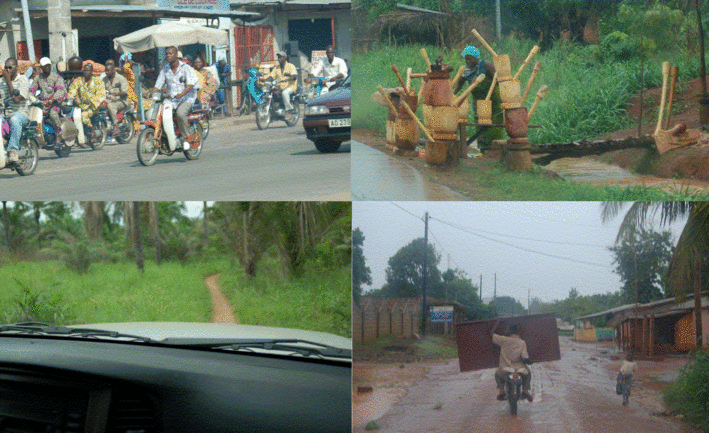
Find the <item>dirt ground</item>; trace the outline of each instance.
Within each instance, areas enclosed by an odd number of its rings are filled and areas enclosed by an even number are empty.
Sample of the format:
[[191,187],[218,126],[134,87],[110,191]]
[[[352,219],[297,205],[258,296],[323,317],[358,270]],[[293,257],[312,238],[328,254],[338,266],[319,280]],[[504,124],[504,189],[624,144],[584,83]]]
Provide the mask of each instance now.
[[213,308],[213,314],[212,323],[223,323],[234,324],[238,323],[231,307],[223,293],[218,283],[219,273],[205,278],[205,283],[209,290]]
[[460,373],[457,359],[411,363],[358,361],[353,365],[353,432],[364,432],[368,423],[379,432],[525,432],[529,431],[564,432],[700,432],[685,421],[667,412],[664,406],[661,391],[676,378],[679,370],[687,361],[682,357],[669,357],[638,361],[639,371],[635,374],[629,407],[621,406],[621,397],[614,393],[615,378],[621,362],[610,343],[587,344],[574,342],[569,337],[560,337],[562,360],[533,365],[532,388],[535,398],[533,403],[521,402],[518,417],[511,416],[506,402],[497,402],[493,369]]
[[[643,186],[654,186],[673,193],[681,190],[702,191],[709,189],[709,134],[705,134],[701,147],[672,150],[660,156],[648,149],[630,149],[608,152],[599,156],[590,156],[576,159],[590,160],[617,166],[632,172],[640,171],[638,175],[619,180],[615,178],[608,180],[570,179],[596,185]],[[470,176],[460,176],[461,170],[483,172],[495,168],[496,157],[462,159],[459,168],[446,170],[428,166],[422,157],[396,155],[395,157],[416,168],[431,180],[442,184],[475,200],[486,200],[496,198],[470,182]],[[697,79],[689,82],[677,83],[674,100],[670,127],[683,122],[689,128],[700,128],[698,96],[701,82]],[[643,97],[644,102],[642,135],[650,135],[654,131],[657,119],[657,107],[659,107],[661,88],[645,90]],[[387,149],[385,137],[378,131],[356,129],[351,133],[354,139],[391,155],[391,151]],[[590,139],[617,139],[638,135],[637,126]],[[640,95],[636,95],[629,102],[627,109],[631,117],[638,118],[640,111]],[[551,177],[557,176],[553,171],[549,170],[545,173]]]

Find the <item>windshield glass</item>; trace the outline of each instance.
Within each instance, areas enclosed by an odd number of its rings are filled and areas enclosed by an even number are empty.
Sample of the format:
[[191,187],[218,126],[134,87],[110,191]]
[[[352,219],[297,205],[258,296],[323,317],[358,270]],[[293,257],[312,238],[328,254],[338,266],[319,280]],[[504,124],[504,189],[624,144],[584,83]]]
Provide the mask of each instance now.
[[0,293],[2,324],[34,323],[19,326],[0,326],[0,337],[28,335],[46,338],[87,338],[148,343],[166,341],[217,339],[219,344],[255,340],[300,340],[314,343],[318,347],[350,348],[351,330],[351,248],[351,203],[345,202],[3,202],[5,264],[0,269],[5,288]]

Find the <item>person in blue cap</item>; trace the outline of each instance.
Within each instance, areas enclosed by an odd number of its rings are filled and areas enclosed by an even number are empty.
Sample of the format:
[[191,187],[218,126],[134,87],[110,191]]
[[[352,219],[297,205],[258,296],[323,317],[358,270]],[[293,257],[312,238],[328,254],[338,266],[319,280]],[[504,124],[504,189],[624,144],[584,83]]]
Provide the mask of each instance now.
[[[468,87],[478,76],[484,75],[486,79],[471,92],[473,100],[485,99],[490,88],[495,71],[495,66],[491,62],[480,59],[480,53],[479,49],[473,46],[469,46],[462,50],[462,55],[466,61],[465,69],[453,92],[457,94],[463,89]],[[490,146],[493,140],[503,139],[503,131],[502,127],[488,127],[478,139],[478,146],[481,150]],[[498,86],[496,86],[491,96],[492,106],[492,124],[503,124],[503,115],[501,105],[501,99]],[[476,124],[478,119],[476,113],[475,122]]]

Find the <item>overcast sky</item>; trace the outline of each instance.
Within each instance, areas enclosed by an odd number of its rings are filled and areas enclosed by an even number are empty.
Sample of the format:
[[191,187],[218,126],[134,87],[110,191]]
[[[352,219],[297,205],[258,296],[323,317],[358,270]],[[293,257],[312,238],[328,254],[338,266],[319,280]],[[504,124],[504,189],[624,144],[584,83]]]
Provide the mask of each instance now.
[[[365,236],[364,249],[366,264],[371,269],[372,287],[363,286],[365,291],[381,287],[385,282],[385,271],[390,257],[413,240],[424,235],[424,213],[429,211],[429,240],[441,255],[439,270],[444,271],[449,267],[462,269],[477,287],[482,274],[483,298],[492,297],[495,273],[498,296],[512,296],[527,307],[528,292],[546,302],[567,298],[570,288],[574,287],[583,295],[617,291],[621,285],[618,275],[613,272],[613,255],[607,248],[613,245],[625,210],[607,224],[601,222],[600,202],[353,202],[353,229],[359,227]],[[675,243],[683,224],[663,228],[672,231]],[[657,222],[655,229],[662,229]]]

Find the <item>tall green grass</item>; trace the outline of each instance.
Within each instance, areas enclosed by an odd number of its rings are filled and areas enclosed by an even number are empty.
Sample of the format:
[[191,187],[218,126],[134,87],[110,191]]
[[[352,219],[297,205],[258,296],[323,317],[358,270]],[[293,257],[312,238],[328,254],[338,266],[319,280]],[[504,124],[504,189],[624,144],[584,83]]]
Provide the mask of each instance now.
[[240,269],[225,270],[219,278],[219,282],[226,297],[234,307],[236,318],[241,324],[271,326],[302,329],[331,333],[351,338],[351,267],[343,267],[339,269],[326,269],[315,266],[309,268],[300,279],[288,278],[284,279],[279,276],[277,260],[270,259],[260,265],[261,274],[251,279],[246,279]]
[[[629,98],[640,90],[641,61],[636,57],[625,62],[598,61],[596,54],[597,47],[559,42],[551,49],[537,55],[520,76],[523,90],[536,61],[542,61],[542,66],[533,84],[525,106],[530,107],[539,88],[543,85],[550,87],[548,93],[538,106],[531,123],[541,125],[539,129],[530,129],[529,138],[534,143],[564,142],[586,138],[590,139],[603,134],[631,127],[638,121],[629,117],[625,109]],[[407,67],[413,67],[414,72],[423,72],[425,68],[423,59],[419,53],[420,46],[381,46],[353,57],[353,85],[356,89],[353,93],[353,127],[358,128],[370,128],[384,132],[387,109],[372,101],[371,96],[376,90],[376,86],[393,87],[401,86],[390,68],[395,63],[403,74]],[[690,80],[698,75],[699,61],[695,58],[689,58],[683,52],[672,52],[644,61],[644,80],[646,88],[661,86],[661,60],[668,60],[679,66],[680,74],[678,81]],[[499,53],[510,54],[513,71],[517,69],[534,44],[531,40],[505,40]],[[455,70],[465,63],[458,50],[442,50],[425,45],[431,59],[442,54],[444,63],[450,64]],[[493,61],[490,54],[481,49],[483,60]],[[413,80],[415,88],[420,88],[420,80]]]
[[705,350],[693,353],[693,357],[694,363],[689,364],[682,369],[678,381],[667,388],[664,393],[664,398],[666,403],[671,409],[684,414],[696,425],[704,431],[709,431],[709,351]]

